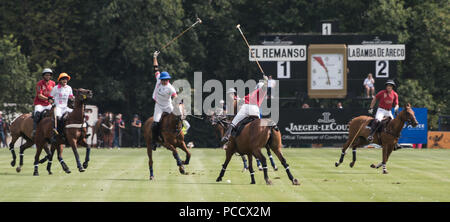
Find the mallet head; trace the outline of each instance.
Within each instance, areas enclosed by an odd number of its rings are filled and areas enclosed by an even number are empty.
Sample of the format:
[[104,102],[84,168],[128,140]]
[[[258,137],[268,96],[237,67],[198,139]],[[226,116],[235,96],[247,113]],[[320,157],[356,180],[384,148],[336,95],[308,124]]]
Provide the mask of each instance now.
[[239,24],[235,27],[238,29],[240,29],[240,24]]
[[201,19],[197,17],[197,21],[195,22],[199,23],[202,23],[202,20]]

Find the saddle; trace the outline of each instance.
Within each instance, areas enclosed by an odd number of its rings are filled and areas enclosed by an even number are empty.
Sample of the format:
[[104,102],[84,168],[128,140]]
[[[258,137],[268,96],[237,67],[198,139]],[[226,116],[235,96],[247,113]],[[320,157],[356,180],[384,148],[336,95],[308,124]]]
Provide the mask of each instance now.
[[[385,130],[387,126],[392,119],[389,117],[387,118],[385,118],[381,121],[379,126],[375,132],[376,133],[378,134],[379,133],[383,132],[384,128]],[[376,119],[371,119],[368,125],[369,126],[371,126],[375,120]]]
[[242,120],[236,125],[235,130],[232,132],[231,136],[235,137],[239,136],[242,131],[246,125],[257,119],[260,119],[256,116],[248,116]]

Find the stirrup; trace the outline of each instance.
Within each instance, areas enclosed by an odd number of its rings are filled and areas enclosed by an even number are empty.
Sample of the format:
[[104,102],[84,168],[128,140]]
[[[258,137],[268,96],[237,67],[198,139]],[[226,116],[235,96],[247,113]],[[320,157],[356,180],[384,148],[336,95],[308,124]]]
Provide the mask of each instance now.
[[367,139],[370,143],[372,143],[374,138],[373,137],[372,135],[369,135]]

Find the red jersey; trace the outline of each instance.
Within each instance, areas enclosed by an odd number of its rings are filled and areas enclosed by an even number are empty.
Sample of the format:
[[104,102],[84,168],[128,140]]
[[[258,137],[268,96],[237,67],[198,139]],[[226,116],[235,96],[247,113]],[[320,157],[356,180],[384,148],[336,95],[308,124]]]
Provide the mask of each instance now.
[[376,95],[376,99],[379,100],[379,107],[384,109],[387,110],[391,110],[393,106],[397,105],[398,103],[398,95],[393,89],[390,94],[386,91],[388,90],[382,90]]
[[41,94],[47,97],[49,97],[54,86],[55,86],[55,82],[51,80],[50,79],[47,83],[45,80],[41,80],[37,83],[36,88],[36,95],[34,101],[34,105],[38,105],[47,106],[51,104],[46,100],[43,100],[38,97],[39,94]]
[[255,90],[244,97],[245,101],[245,104],[259,105],[257,106],[260,107],[265,97],[267,92],[264,90],[259,89]]

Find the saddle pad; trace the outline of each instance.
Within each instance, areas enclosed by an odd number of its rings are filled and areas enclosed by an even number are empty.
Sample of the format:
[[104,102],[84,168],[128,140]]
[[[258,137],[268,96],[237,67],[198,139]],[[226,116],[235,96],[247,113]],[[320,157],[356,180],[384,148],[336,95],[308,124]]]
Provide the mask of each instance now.
[[[378,128],[376,132],[378,133],[383,131],[387,126],[391,120],[391,118],[386,118],[382,120],[380,124],[381,124]],[[367,126],[369,126],[370,127],[375,119],[371,119],[373,120],[370,120]]]
[[249,116],[245,118],[238,123],[234,132],[233,136],[235,137],[239,136],[242,131],[247,124],[257,119],[260,119],[256,116]]

